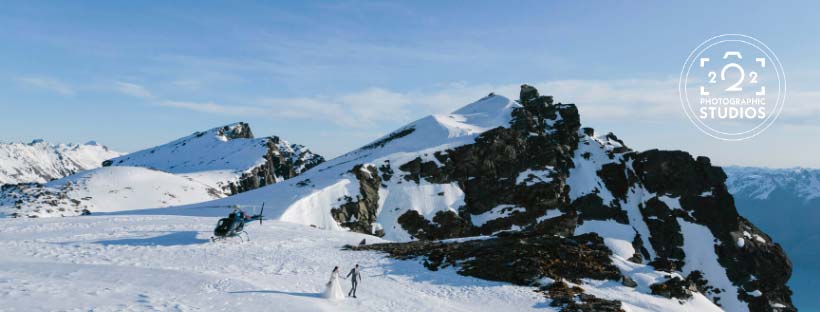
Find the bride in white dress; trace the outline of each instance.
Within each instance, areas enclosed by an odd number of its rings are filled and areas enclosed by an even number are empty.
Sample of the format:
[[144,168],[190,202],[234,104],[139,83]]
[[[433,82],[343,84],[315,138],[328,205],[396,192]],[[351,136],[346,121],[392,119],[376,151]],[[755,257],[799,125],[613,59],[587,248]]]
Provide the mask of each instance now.
[[339,268],[337,265],[333,270],[329,281],[326,285],[326,289],[322,297],[332,300],[341,300],[345,298],[344,293],[341,287],[340,281]]

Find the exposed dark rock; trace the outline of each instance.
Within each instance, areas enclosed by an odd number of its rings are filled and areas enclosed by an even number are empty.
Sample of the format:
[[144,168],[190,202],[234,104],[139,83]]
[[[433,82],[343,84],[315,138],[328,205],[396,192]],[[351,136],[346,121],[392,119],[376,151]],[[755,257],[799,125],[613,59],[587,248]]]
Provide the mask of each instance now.
[[583,223],[583,220],[614,220],[619,223],[628,224],[628,218],[626,212],[620,209],[618,204],[616,207],[605,206],[602,200],[595,192],[581,197],[572,202],[570,209],[577,212],[579,216],[580,223]]
[[404,137],[414,132],[415,128],[410,127],[392,133],[385,137],[386,138],[381,139],[362,147],[362,149],[371,149],[381,147],[394,140],[399,138]]
[[622,163],[609,163],[602,166],[601,170],[596,173],[602,180],[609,191],[617,198],[622,200],[626,200],[627,191],[630,185],[626,175],[626,166]]
[[[496,128],[485,132],[477,138],[475,143],[435,154],[437,162],[417,158],[398,167],[405,181],[419,183],[423,180],[432,183],[449,183],[456,182],[465,194],[465,204],[458,212],[435,217],[441,220],[453,223],[458,226],[444,226],[435,220],[419,220],[420,215],[404,214],[398,223],[408,232],[420,239],[437,239],[467,235],[491,234],[510,229],[514,226],[522,228],[533,228],[539,223],[534,221],[551,209],[557,209],[568,205],[566,177],[572,164],[573,153],[577,146],[580,123],[575,105],[557,104],[553,105],[552,98],[538,95],[536,90],[523,88],[520,102],[524,105],[512,111],[513,120],[510,128]],[[496,219],[477,227],[468,222],[471,215],[480,215],[500,205],[513,205],[524,209],[507,217]],[[548,182],[517,184],[518,174],[529,169],[542,171],[552,170]],[[540,226],[541,231],[551,228],[561,233],[572,233],[572,228],[556,228],[552,226]]]
[[[752,311],[769,311],[772,302],[786,305],[785,310],[793,309],[790,298],[791,292],[785,284],[791,273],[791,264],[780,246],[738,214],[724,183],[727,176],[706,157],[694,158],[686,152],[652,150],[634,153],[613,133],[593,139],[586,138],[584,145],[603,143],[603,152],[609,159],[596,173],[604,189],[570,200],[567,181],[580,138],[595,134],[592,128],[580,129],[580,120],[575,105],[554,104],[552,97],[540,95],[535,88],[523,84],[518,102],[522,105],[512,110],[510,126],[488,130],[477,137],[474,143],[435,153],[401,164],[381,164],[381,179],[409,183],[457,184],[464,193],[464,205],[455,211],[441,211],[430,219],[410,209],[398,218],[398,224],[418,242],[370,245],[359,249],[382,250],[399,259],[422,258],[425,266],[432,270],[448,266],[457,266],[460,274],[527,285],[542,277],[573,280],[584,278],[610,279],[631,287],[636,285],[635,281],[610,268],[609,253],[599,236],[573,236],[576,227],[588,220],[610,221],[619,223],[645,222],[649,237],[640,237],[637,228],[632,242],[635,252],[628,260],[637,263],[647,263],[657,270],[680,274],[685,260],[682,226],[686,222],[706,226],[714,236],[715,251],[731,282],[739,287],[739,299],[748,303]],[[690,298],[693,291],[701,292],[719,304],[724,290],[713,288],[700,271],[694,271],[684,278],[673,278],[652,286],[653,293],[676,299]],[[566,311],[618,311],[621,305],[571,292],[554,301]],[[491,239],[442,244],[434,240],[479,235],[497,235]],[[477,225],[471,220],[492,210],[500,216]],[[630,220],[625,205],[638,205],[638,220]],[[589,150],[579,155],[586,161],[597,161]],[[605,203],[600,194],[609,191],[616,199]],[[561,211],[557,217],[543,219],[547,212]],[[521,176],[526,171],[539,173],[544,177]],[[763,295],[756,297],[746,294],[759,289]],[[597,302],[601,305],[585,306],[583,302]],[[650,247],[657,257],[650,260]],[[737,244],[742,237],[746,244]]]
[[692,297],[692,291],[697,289],[693,284],[678,277],[672,277],[661,283],[652,284],[650,287],[652,294],[662,296],[668,298],[674,298],[686,300]]
[[682,248],[684,242],[680,225],[677,220],[676,215],[670,208],[656,197],[645,202],[641,211],[645,222],[651,233],[649,240],[659,259],[653,259],[651,263],[659,270],[670,272],[679,270],[683,267],[685,255]]
[[[242,175],[237,183],[228,183],[231,195],[262,187],[271,184],[279,182],[277,178],[284,180],[294,177],[325,161],[323,157],[312,153],[295,144],[287,148],[283,148],[283,142],[278,136],[273,136],[267,139],[266,144],[268,148],[267,153],[264,155],[265,161],[262,165],[255,167]],[[234,133],[235,136],[240,134],[251,135],[249,128],[238,133]]]
[[[634,166],[638,178],[649,191],[679,198],[682,210],[671,210],[657,200],[649,200],[644,210],[644,217],[651,232],[650,241],[660,257],[651,263],[660,270],[679,269],[683,258],[682,251],[677,251],[684,241],[679,235],[679,219],[707,226],[718,242],[715,247],[719,263],[726,268],[729,279],[735,284],[747,286],[749,290],[761,290],[762,296],[756,297],[747,296],[739,291],[741,299],[747,301],[752,311],[770,311],[770,301],[786,305],[786,310],[794,309],[791,303],[791,290],[785,285],[791,274],[791,263],[780,245],[775,243],[765,234],[737,213],[732,196],[728,192],[724,183],[726,176],[721,168],[712,166],[707,157],[692,158],[687,152],[650,150],[636,155]],[[745,231],[751,236],[757,235],[763,238],[763,242],[752,239],[744,239],[745,245],[741,247],[736,243]],[[655,220],[646,220],[651,216],[657,216]]]
[[575,286],[571,287],[562,281],[557,281],[549,285],[542,287],[539,291],[543,293],[547,298],[551,299],[550,306],[556,307],[560,307],[562,312],[614,312],[623,311],[620,301],[602,299],[585,293],[582,288]]
[[356,250],[375,250],[389,253],[391,257],[403,260],[421,258],[428,269],[437,270],[442,267],[457,266],[459,274],[490,280],[508,282],[520,285],[529,285],[544,277],[556,279],[564,278],[579,283],[581,278],[620,280],[621,276],[620,271],[608,260],[612,252],[603,244],[603,239],[594,234],[586,234],[569,238],[562,238],[550,235],[541,235],[530,233],[511,233],[506,236],[488,239],[446,243],[429,241],[416,241],[405,243],[372,244],[364,246],[347,247]]
[[373,225],[376,221],[379,197],[378,192],[381,181],[376,168],[372,166],[357,165],[350,171],[355,177],[359,183],[360,194],[354,199],[349,197],[345,198],[345,202],[340,207],[331,209],[331,214],[335,220],[352,231],[380,236],[385,235],[380,229],[376,229]]
[[621,280],[622,285],[633,288],[636,287],[637,287],[638,284],[631,278],[627,276],[623,276],[622,281]]

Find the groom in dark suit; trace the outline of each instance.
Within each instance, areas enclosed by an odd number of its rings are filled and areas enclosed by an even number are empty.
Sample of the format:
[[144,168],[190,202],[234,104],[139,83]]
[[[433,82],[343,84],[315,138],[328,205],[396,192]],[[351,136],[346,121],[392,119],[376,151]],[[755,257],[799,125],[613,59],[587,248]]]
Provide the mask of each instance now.
[[346,277],[351,277],[352,287],[348,294],[349,298],[351,295],[353,298],[357,298],[356,295],[357,285],[359,281],[361,278],[359,266],[357,263],[354,268],[348,273]]

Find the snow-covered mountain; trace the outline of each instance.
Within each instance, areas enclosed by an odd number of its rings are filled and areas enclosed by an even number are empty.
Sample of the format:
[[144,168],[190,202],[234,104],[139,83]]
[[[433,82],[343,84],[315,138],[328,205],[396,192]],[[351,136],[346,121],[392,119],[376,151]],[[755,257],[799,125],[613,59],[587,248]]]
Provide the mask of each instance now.
[[308,169],[324,161],[323,157],[313,153],[302,145],[292,144],[275,136],[259,138],[255,138],[248,124],[241,122],[202,132],[198,132],[163,145],[143,150],[105,161],[103,166],[129,166],[144,167],[189,177],[213,185],[219,185],[225,193],[234,194],[282,181],[295,176]]
[[29,143],[0,143],[0,185],[24,183],[43,183],[82,171],[100,167],[104,160],[120,156],[121,154],[95,142],[89,142],[81,145],[67,144],[60,144],[56,145],[40,140],[36,140]]
[[803,168],[777,169],[746,167],[726,167],[727,186],[733,195],[738,211],[773,237],[787,251],[794,266],[794,273],[789,285],[795,290],[794,299],[796,305],[804,310],[820,310],[820,298],[813,295],[816,281],[820,278],[820,230],[820,170]]
[[785,169],[776,169],[752,167],[724,167],[728,177],[726,183],[731,193],[737,197],[760,200],[767,200],[774,192],[783,192],[791,194],[797,199],[805,201],[809,201],[820,198],[820,170],[814,169],[799,168]]
[[14,217],[34,217],[75,216],[84,214],[138,209],[149,207],[163,207],[184,205],[211,200],[226,196],[214,185],[208,185],[190,178],[140,167],[105,167],[82,172],[43,184],[20,184],[3,186],[0,190],[0,215],[8,215]]
[[[725,184],[726,175],[706,157],[694,158],[684,151],[633,151],[613,134],[597,135],[592,128],[581,128],[577,108],[572,104],[554,104],[552,97],[540,96],[534,88],[524,85],[517,102],[493,94],[452,113],[424,117],[361,148],[314,167],[294,179],[211,202],[178,208],[140,211],[145,214],[218,215],[210,206],[267,204],[266,217],[327,229],[366,233],[401,243],[360,247],[384,252],[399,259],[421,258],[425,266],[433,270],[455,266],[460,274],[523,285],[538,285],[553,306],[569,310],[669,310],[664,303],[679,303],[684,310],[771,311],[794,311],[787,285],[792,266],[779,244],[738,214]],[[664,297],[656,306],[647,298],[650,293]],[[446,244],[427,242],[445,239]]]
[[[597,135],[592,128],[582,128],[575,104],[558,104],[525,84],[517,101],[493,94],[452,113],[424,117],[356,150],[303,171],[299,176],[277,183],[276,159],[289,159],[272,139],[264,151],[242,124],[206,131],[159,147],[105,162],[107,167],[52,182],[51,189],[69,189],[44,201],[87,195],[100,212],[84,218],[0,219],[0,276],[27,282],[0,284],[0,298],[16,307],[35,300],[41,310],[222,310],[240,307],[252,311],[280,307],[284,310],[413,310],[674,311],[795,311],[787,283],[792,266],[782,248],[772,238],[737,213],[722,168],[712,166],[708,158],[677,151],[633,151],[613,134]],[[116,184],[134,170],[134,177],[146,176],[147,167],[164,171],[143,186],[162,188],[151,193],[155,202],[169,201],[164,190],[187,181],[207,186],[190,185],[191,197],[208,195],[208,186],[226,187],[215,175],[222,174],[261,187],[213,201],[178,207],[127,210],[131,183]],[[267,222],[248,226],[254,239],[248,244],[207,244],[213,225],[229,205],[257,205],[265,202]],[[328,302],[318,297],[332,265],[344,268],[358,262],[365,268],[362,301]],[[97,184],[74,196],[75,184]],[[33,300],[11,300],[24,292]],[[181,186],[170,193],[186,192]]]
[[237,123],[193,134],[166,144],[122,156],[115,153],[107,156],[120,156],[104,161],[100,158],[92,159],[105,167],[94,170],[82,171],[45,184],[37,183],[6,185],[0,189],[0,216],[29,217],[75,216],[84,214],[176,206],[207,201],[282,181],[292,177],[324,161],[322,157],[313,153],[302,145],[291,144],[277,137],[254,138],[249,125],[245,123]]

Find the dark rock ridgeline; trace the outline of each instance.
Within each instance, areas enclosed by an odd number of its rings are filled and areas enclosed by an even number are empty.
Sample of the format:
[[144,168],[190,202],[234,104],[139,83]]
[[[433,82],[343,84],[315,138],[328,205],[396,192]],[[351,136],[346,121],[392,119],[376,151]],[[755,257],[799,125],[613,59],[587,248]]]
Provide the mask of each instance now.
[[277,183],[277,179],[286,180],[296,176],[309,169],[325,161],[323,157],[319,155],[313,154],[302,146],[294,144],[288,145],[277,136],[268,137],[265,143],[267,146],[267,151],[264,157],[266,161],[262,165],[252,168],[250,171],[243,174],[236,183],[229,183],[228,188],[231,194],[235,194],[266,186],[270,184]]
[[[644,219],[654,215],[656,222],[647,222],[651,232],[650,242],[659,255],[651,264],[661,270],[680,270],[685,256],[680,248],[684,243],[678,219],[706,226],[716,238],[715,250],[720,264],[725,267],[730,281],[738,287],[739,298],[748,303],[751,311],[770,311],[772,302],[787,305],[782,311],[796,311],[791,303],[791,291],[786,285],[792,270],[791,263],[782,247],[736,212],[734,201],[725,186],[726,176],[721,168],[712,166],[709,159],[705,157],[694,158],[686,152],[650,150],[636,155],[633,165],[641,183],[648,191],[680,198],[681,210],[672,210],[661,202],[650,199],[643,208]],[[720,290],[706,290],[705,294],[713,294],[718,298]],[[757,297],[746,294],[758,290],[763,294]],[[737,243],[739,239],[743,239],[743,246]]]
[[[432,161],[424,161],[420,158],[399,166],[400,174],[405,181],[419,183],[422,178],[431,183],[457,183],[465,194],[465,205],[456,212],[440,212],[429,221],[414,211],[408,211],[399,218],[399,224],[414,237],[420,239],[438,239],[491,234],[515,227],[535,227],[537,218],[545,215],[548,210],[566,207],[569,203],[566,179],[578,141],[579,116],[576,107],[571,104],[554,104],[552,97],[538,95],[536,90],[523,87],[520,102],[523,106],[512,110],[512,120],[509,128],[501,127],[489,130],[478,137],[476,143],[437,153],[433,155],[441,166]],[[471,216],[487,212],[500,205],[512,205],[523,208],[504,218],[497,218],[478,227],[471,222]],[[518,183],[519,174],[529,169],[549,173],[548,182]],[[555,224],[539,228],[571,233],[573,229],[561,228]]]
[[[552,97],[540,96],[534,88],[523,85],[519,102],[523,106],[513,110],[511,127],[491,129],[479,136],[475,143],[433,154],[437,162],[416,159],[398,166],[399,172],[381,170],[386,181],[396,174],[407,183],[457,183],[464,193],[465,204],[456,211],[439,212],[430,221],[411,209],[399,217],[398,223],[419,242],[368,246],[364,249],[381,250],[401,259],[423,256],[429,269],[448,265],[459,266],[461,274],[522,284],[549,274],[522,268],[509,269],[509,263],[530,261],[528,251],[519,251],[506,263],[470,260],[464,255],[503,253],[514,247],[526,250],[534,245],[494,238],[483,241],[443,244],[428,241],[433,240],[503,233],[515,227],[516,235],[532,237],[557,235],[572,238],[575,228],[589,219],[630,224],[627,215],[620,205],[639,189],[658,195],[641,201],[637,207],[649,230],[648,246],[637,232],[632,243],[636,253],[628,260],[653,265],[657,271],[680,272],[686,261],[680,220],[706,226],[716,238],[714,247],[720,264],[726,268],[730,281],[738,287],[739,298],[747,303],[752,311],[770,311],[774,303],[786,305],[781,311],[795,311],[790,298],[791,292],[785,284],[791,273],[791,264],[780,246],[738,214],[724,183],[726,176],[719,167],[713,167],[707,157],[694,158],[686,152],[652,150],[635,153],[613,134],[609,133],[601,139],[610,142],[605,152],[611,162],[603,165],[596,173],[604,187],[615,199],[606,203],[597,191],[570,201],[567,180],[570,169],[574,167],[573,156],[580,143],[580,121],[575,105],[553,104]],[[720,305],[724,290],[713,288],[698,270],[681,279],[672,279],[652,286],[658,294],[683,300],[694,291],[701,292]],[[472,216],[487,212],[500,205],[512,205],[521,209],[478,226],[472,222]],[[527,170],[549,171],[549,182],[517,183],[518,175]],[[659,196],[666,196],[680,201],[680,207],[670,207]],[[543,216],[553,208],[563,212],[559,217],[543,220]],[[635,283],[619,274],[603,278],[622,281],[627,286]],[[596,274],[594,269],[584,268],[587,278]],[[758,289],[763,294],[756,297],[748,294]],[[581,132],[589,136],[594,132],[590,127]],[[651,259],[647,247],[655,251],[656,257]],[[538,248],[550,248],[542,240]],[[513,278],[507,275],[520,273],[522,277]],[[588,160],[592,155],[586,153],[580,157]],[[555,255],[539,254],[549,260]],[[735,242],[744,238],[743,247]],[[537,260],[533,266],[543,269]],[[571,279],[571,274],[557,277]]]

